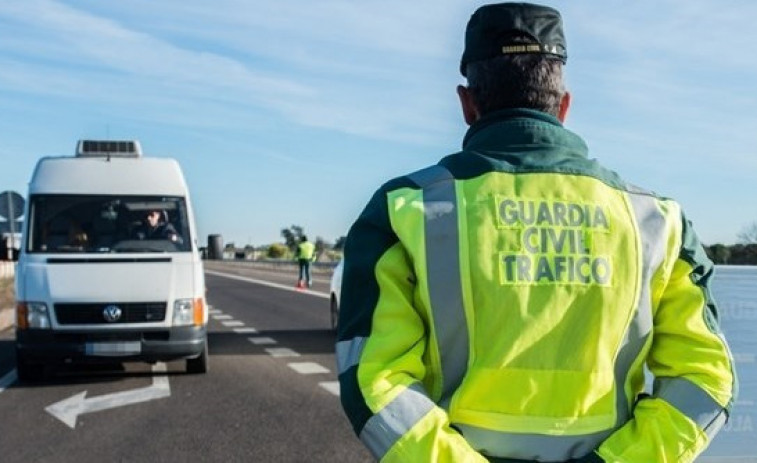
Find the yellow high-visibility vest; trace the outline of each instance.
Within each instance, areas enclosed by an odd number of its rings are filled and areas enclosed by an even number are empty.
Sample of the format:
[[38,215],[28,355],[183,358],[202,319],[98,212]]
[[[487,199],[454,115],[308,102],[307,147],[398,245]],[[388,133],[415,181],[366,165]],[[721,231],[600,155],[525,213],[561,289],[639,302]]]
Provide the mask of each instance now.
[[[503,113],[470,129],[463,152],[447,157],[440,164],[387,183],[374,197],[350,231],[346,246],[337,350],[343,406],[361,440],[381,461],[486,461],[486,457],[558,462],[591,454],[599,461],[628,462],[693,461],[725,421],[736,381],[732,360],[716,322],[715,307],[706,285],[713,269],[676,202],[631,186],[587,158],[584,143],[549,116],[527,111]],[[657,377],[649,397],[644,396],[644,365]]]

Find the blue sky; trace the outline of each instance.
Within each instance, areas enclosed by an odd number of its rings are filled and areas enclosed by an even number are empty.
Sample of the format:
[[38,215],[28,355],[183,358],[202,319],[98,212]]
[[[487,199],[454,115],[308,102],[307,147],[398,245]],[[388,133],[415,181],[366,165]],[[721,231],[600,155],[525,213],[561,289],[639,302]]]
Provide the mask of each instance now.
[[[465,23],[480,2],[464,1],[334,0],[300,1],[216,0],[132,0],[127,2],[32,0],[0,2],[0,191],[15,190],[26,196],[26,183],[39,156],[72,154],[79,138],[139,139],[147,155],[175,157],[182,164],[190,186],[202,245],[210,233],[221,233],[227,243],[262,245],[281,240],[280,229],[298,223],[309,235],[332,241],[345,233],[375,189],[387,179],[425,166],[458,149],[465,130],[454,88],[464,82],[458,72]],[[574,102],[566,126],[586,139],[592,156],[633,182],[680,201],[704,243],[735,243],[738,234],[757,219],[757,62],[755,58],[757,2],[746,0],[637,0],[545,1],[563,11],[569,51],[567,78]]]

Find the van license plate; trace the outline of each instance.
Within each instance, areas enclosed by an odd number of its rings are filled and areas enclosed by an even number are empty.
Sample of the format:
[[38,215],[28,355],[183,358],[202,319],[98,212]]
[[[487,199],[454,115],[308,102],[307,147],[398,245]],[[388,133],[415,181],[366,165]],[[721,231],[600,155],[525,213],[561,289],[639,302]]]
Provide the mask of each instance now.
[[86,354],[92,356],[122,356],[133,355],[141,353],[141,342],[95,342],[86,344]]

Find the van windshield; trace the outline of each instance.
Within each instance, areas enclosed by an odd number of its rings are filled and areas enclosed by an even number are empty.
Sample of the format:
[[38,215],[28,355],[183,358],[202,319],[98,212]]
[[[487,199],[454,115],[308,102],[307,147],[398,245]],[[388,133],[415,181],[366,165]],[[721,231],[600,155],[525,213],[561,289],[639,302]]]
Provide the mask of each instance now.
[[131,252],[191,252],[191,246],[185,198],[152,196],[32,195],[30,206],[28,252],[45,253],[108,253]]

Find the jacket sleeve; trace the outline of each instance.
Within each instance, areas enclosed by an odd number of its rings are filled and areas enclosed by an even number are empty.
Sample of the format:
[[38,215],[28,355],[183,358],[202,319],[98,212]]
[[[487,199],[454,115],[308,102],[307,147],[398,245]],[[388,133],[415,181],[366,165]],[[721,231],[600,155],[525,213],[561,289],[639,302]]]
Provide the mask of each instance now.
[[488,461],[472,449],[462,436],[450,427],[446,412],[435,404],[422,385],[426,373],[423,358],[427,343],[423,320],[413,305],[415,282],[410,259],[390,226],[384,195],[379,190],[350,231],[346,241],[337,342],[337,357],[342,405],[357,435],[377,460],[384,462],[483,462]]
[[713,273],[713,267],[687,220],[683,218],[677,227],[679,239],[674,240],[673,262],[666,276],[655,275],[658,282],[653,298],[656,308],[653,321],[653,339],[647,359],[647,366],[655,378],[652,395],[638,401],[633,412],[634,418],[607,439],[598,450],[599,455],[610,462],[691,462],[703,451],[728,418],[736,387],[736,378],[732,358],[718,323],[716,306],[710,291],[710,279]]

